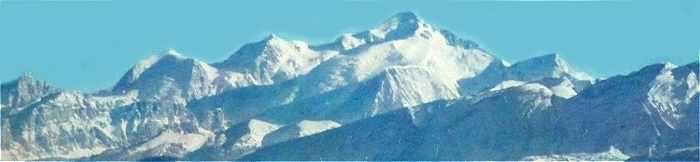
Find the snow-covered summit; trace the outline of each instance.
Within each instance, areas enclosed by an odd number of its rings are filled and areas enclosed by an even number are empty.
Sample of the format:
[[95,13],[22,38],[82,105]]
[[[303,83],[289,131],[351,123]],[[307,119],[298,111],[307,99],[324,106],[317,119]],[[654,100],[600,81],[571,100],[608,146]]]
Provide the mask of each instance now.
[[401,67],[414,66],[423,68],[434,75],[442,77],[451,82],[472,77],[482,72],[492,61],[501,62],[501,60],[478,48],[477,44],[459,38],[452,33],[429,24],[410,11],[393,16],[377,27],[360,33],[349,35],[344,35],[335,42],[313,48],[322,51],[338,51],[341,55],[334,57],[323,63],[317,68],[311,71],[306,79],[303,91],[311,91],[304,94],[317,94],[333,90],[341,87],[364,82],[371,79],[391,67]]
[[165,52],[159,57],[151,57],[142,61],[127,72],[113,88],[112,91],[118,93],[127,93],[128,91],[137,90],[142,99],[152,100],[167,99],[165,98],[175,99],[177,98],[185,100],[199,98],[210,95],[216,92],[218,85],[213,82],[219,75],[218,70],[206,63],[196,59],[186,58],[181,54],[172,49]]
[[[449,31],[430,24],[412,12],[403,12],[393,16],[373,28],[353,34],[344,34],[331,43],[314,46],[302,41],[289,40],[273,34],[262,39],[242,46],[223,61],[211,64],[185,56],[171,49],[145,59],[132,67],[111,90],[93,94],[58,90],[28,76],[2,85],[2,160],[78,159],[83,160],[135,160],[163,156],[194,160],[237,160],[246,155],[255,160],[273,159],[292,160],[513,160],[535,155],[575,155],[608,150],[613,145],[616,153],[634,156],[679,148],[697,147],[697,95],[700,91],[697,62],[682,66],[667,64],[652,65],[632,74],[608,78],[594,84],[592,77],[575,69],[558,54],[539,56],[511,64],[480,48],[475,42],[461,38]],[[574,146],[570,152],[555,152],[567,146]]]
[[437,100],[453,99],[459,97],[458,90],[456,82],[446,79],[429,72],[425,68],[408,66],[410,67],[393,67],[388,69],[375,79],[377,79],[379,88],[374,97],[374,101],[371,112],[371,115],[376,115],[388,112],[399,108],[416,106],[422,104]]
[[344,34],[334,42],[313,47],[315,49],[323,51],[324,50],[332,50],[339,51],[342,53],[353,53],[359,47],[365,47],[381,43],[417,37],[425,39],[430,39],[437,42],[446,43],[452,46],[467,48],[477,48],[478,46],[475,42],[458,38],[455,34],[446,30],[437,28],[436,26],[429,24],[413,12],[401,12],[389,18],[374,28],[353,34]]
[[227,83],[234,85],[242,85],[246,84],[257,85],[267,85],[292,79],[305,74],[322,62],[334,55],[334,53],[322,52],[318,52],[311,49],[307,43],[300,41],[289,41],[273,34],[260,41],[247,44],[243,46],[223,62],[213,65],[225,71],[223,74]]
[[568,78],[576,80],[587,80],[591,81],[595,79],[586,74],[573,69],[559,54],[555,53],[532,58],[524,61],[518,62],[514,64],[510,67],[510,73],[508,74],[520,80],[538,80],[546,77],[559,78]]
[[378,38],[385,40],[394,40],[403,38],[411,36],[417,33],[422,28],[427,26],[422,19],[421,19],[415,14],[411,12],[403,12],[395,15],[390,18],[378,27],[374,29],[369,31],[372,35]]
[[554,53],[536,57],[517,62],[509,66],[506,62],[494,62],[482,73],[473,78],[467,79],[460,81],[460,85],[462,85],[462,92],[466,94],[473,94],[485,91],[495,86],[504,81],[512,80],[516,81],[529,82],[537,81],[550,78],[568,80],[576,91],[580,91],[594,83],[594,79],[586,73],[576,70],[558,54]]

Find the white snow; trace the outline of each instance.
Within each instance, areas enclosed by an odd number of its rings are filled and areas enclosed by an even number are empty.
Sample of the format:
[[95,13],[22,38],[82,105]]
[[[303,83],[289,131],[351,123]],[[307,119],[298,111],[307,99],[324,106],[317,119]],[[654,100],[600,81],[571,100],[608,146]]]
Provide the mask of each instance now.
[[349,50],[351,49],[362,45],[365,44],[364,40],[363,40],[356,38],[350,34],[345,34],[339,39],[342,49],[345,50]]
[[[453,100],[450,103],[494,97],[493,103],[483,102],[484,106],[509,110],[515,105],[527,115],[552,106],[552,97],[557,96],[566,99],[574,98],[580,90],[593,83],[592,77],[574,69],[557,54],[541,56],[518,62],[512,65],[466,42],[456,46],[454,35],[450,35],[410,13],[402,13],[367,31],[343,35],[331,44],[333,48],[316,48],[303,41],[287,40],[273,34],[263,40],[245,45],[223,62],[210,65],[203,61],[186,57],[173,49],[141,61],[132,68],[113,89],[112,93],[91,94],[74,91],[64,91],[52,95],[35,97],[22,118],[13,118],[16,137],[11,137],[10,148],[2,148],[2,160],[27,160],[49,158],[64,158],[71,159],[95,155],[114,149],[128,147],[130,155],[155,151],[183,155],[195,151],[212,143],[214,149],[223,149],[237,157],[251,153],[261,148],[304,137],[320,135],[349,122],[335,119],[335,115],[341,116],[361,116],[357,121],[406,107],[414,115],[424,104],[440,100]],[[283,122],[246,117],[238,120],[246,123],[227,125],[222,113],[216,129],[208,130],[201,128],[203,121],[197,121],[199,110],[188,107],[193,101],[220,94],[226,91],[251,86],[259,86],[292,93],[264,102],[281,102],[274,106],[303,105],[310,98],[332,104],[309,106],[298,111],[315,110],[307,115],[303,111],[298,119]],[[642,93],[648,101],[647,114],[658,113],[669,128],[676,129],[684,115],[681,107],[694,102],[700,89],[696,73],[690,72],[685,77],[674,73],[675,65],[666,64],[663,71],[650,82],[651,89]],[[533,156],[526,160],[623,160],[629,157],[612,146],[608,152]],[[335,90],[349,90],[340,92],[368,92],[353,96],[333,98],[315,98]],[[128,136],[143,133],[161,133],[143,143]],[[212,102],[212,108],[223,113],[241,108]],[[368,101],[346,109],[326,106],[328,105],[351,103],[358,98]],[[194,124],[195,132],[188,132],[178,128],[186,124]],[[470,79],[487,85],[459,84]],[[464,93],[459,90],[477,88],[480,93]],[[150,107],[130,104],[144,104],[151,102],[159,106]],[[242,103],[255,106],[261,105],[261,111],[267,103]],[[50,144],[41,146],[34,142],[41,139]],[[244,131],[231,133],[240,136],[230,137],[229,130]],[[285,83],[291,80],[294,85],[287,87]],[[1,104],[0,109],[6,109],[7,104]],[[230,120],[239,116],[225,116]],[[185,152],[167,152],[180,149]],[[237,126],[242,129],[228,129]],[[259,96],[264,99],[272,96]]]
[[676,79],[687,79],[685,78],[674,78],[673,69],[679,66],[668,63],[666,63],[660,73],[651,84],[651,88],[647,94],[649,103],[652,106],[656,108],[661,118],[669,128],[675,129],[678,122],[682,115],[680,111],[676,106],[682,103],[688,104],[689,100],[685,100],[685,94],[677,94],[677,89],[686,88],[692,93],[693,91],[692,85],[695,79],[692,78],[693,72],[689,73],[688,81],[686,81],[686,85],[684,85]]
[[453,80],[436,75],[433,74],[423,67],[411,66],[405,66],[401,67],[389,67],[380,78],[381,79],[379,92],[375,94],[374,105],[371,115],[376,115],[388,112],[395,109],[405,107],[412,107],[420,104],[442,99],[453,99],[459,97],[459,94],[457,90],[457,83]]
[[254,149],[261,147],[264,137],[268,134],[282,127],[282,126],[255,119],[251,119],[248,124],[248,128],[249,132],[242,137],[236,140],[234,145],[245,153],[249,152]]
[[515,80],[508,80],[504,81],[490,89],[488,90],[491,91],[497,91],[505,89],[522,85],[526,83],[526,82],[519,81]]
[[336,128],[342,126],[338,123],[330,120],[322,120],[318,121],[310,120],[303,120],[293,125],[288,125],[268,134],[264,137],[263,146],[271,145],[274,144],[290,140],[307,136],[315,134],[331,129]]
[[240,86],[257,85],[268,85],[292,79],[307,73],[324,61],[338,53],[336,52],[318,52],[311,49],[306,42],[298,41],[287,41],[275,35],[270,35],[269,37],[259,42],[251,43],[244,46],[224,62],[215,66],[227,71],[224,77],[227,82],[231,84],[231,88],[236,88]]
[[315,134],[330,129],[336,128],[341,126],[341,125],[333,121],[327,120],[316,121],[308,120],[303,120],[296,125],[296,126],[300,128],[301,128],[299,132],[299,136],[302,137]]
[[128,93],[132,91],[138,91],[141,99],[150,100],[161,100],[165,99],[178,100],[183,100],[196,99],[216,94],[220,90],[226,85],[216,81],[220,75],[218,70],[208,64],[196,59],[187,58],[173,49],[170,49],[157,58],[152,57],[133,67],[131,71],[125,75],[119,83],[114,87],[113,91],[120,93]]
[[613,146],[610,146],[610,149],[608,151],[595,153],[582,153],[560,154],[547,155],[533,156],[529,156],[522,159],[522,160],[527,161],[622,161],[626,160],[630,158],[630,156],[625,154],[621,151]]
[[128,150],[130,154],[142,152],[151,150],[156,149],[164,149],[161,147],[179,147],[183,148],[187,152],[191,152],[202,147],[213,134],[205,130],[200,129],[201,133],[186,133],[175,132],[170,130],[166,130],[156,137],[143,144]]
[[56,157],[60,158],[71,159],[84,157],[88,157],[92,155],[96,155],[103,152],[109,148],[99,147],[94,147],[92,148],[76,148],[64,154],[58,154]]
[[342,87],[363,82],[375,77],[389,68],[396,67],[412,66],[421,67],[430,72],[433,76],[437,76],[456,83],[458,80],[472,77],[484,70],[495,58],[478,49],[469,49],[459,48],[447,45],[446,40],[442,37],[438,31],[430,31],[431,37],[426,38],[418,36],[376,44],[363,50],[341,56],[334,57],[320,65],[305,78],[306,82],[302,86],[306,96],[310,96],[330,91]]

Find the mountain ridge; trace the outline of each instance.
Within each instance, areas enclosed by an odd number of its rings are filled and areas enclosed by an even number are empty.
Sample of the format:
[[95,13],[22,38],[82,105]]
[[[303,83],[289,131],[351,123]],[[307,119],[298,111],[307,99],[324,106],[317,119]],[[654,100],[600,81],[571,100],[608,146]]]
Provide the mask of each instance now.
[[[556,53],[534,57],[511,64],[480,48],[476,42],[459,38],[453,33],[429,24],[413,12],[401,12],[371,29],[352,34],[344,34],[335,40],[324,44],[312,45],[302,41],[287,40],[273,34],[242,46],[223,61],[210,63],[187,57],[172,49],[140,61],[125,73],[111,89],[97,93],[60,90],[32,78],[19,78],[16,84],[2,83],[2,160],[70,159],[75,160],[137,160],[163,157],[191,160],[462,160],[513,160],[564,157],[603,160],[621,160],[629,156],[654,158],[656,154],[672,153],[677,148],[697,147],[688,136],[697,136],[697,124],[693,125],[692,104],[697,105],[698,81],[698,61],[682,66],[667,64],[651,65],[633,73],[597,80],[576,69]],[[616,129],[595,123],[598,119],[630,129]],[[614,120],[610,111],[623,117],[629,121]],[[598,141],[608,134],[616,140]],[[654,154],[644,154],[644,149],[653,149]],[[315,147],[300,150],[299,144]],[[644,123],[634,128],[630,121]],[[635,109],[622,109],[631,104]],[[296,154],[290,150],[307,153]]]

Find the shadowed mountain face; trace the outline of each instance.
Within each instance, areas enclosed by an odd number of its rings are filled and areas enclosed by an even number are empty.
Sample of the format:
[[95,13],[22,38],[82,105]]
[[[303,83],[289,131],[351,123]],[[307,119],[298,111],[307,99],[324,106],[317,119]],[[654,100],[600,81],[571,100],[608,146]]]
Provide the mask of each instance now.
[[[477,100],[464,99],[448,102],[436,102],[419,106],[419,111],[412,113],[405,109],[359,121],[334,130],[264,148],[243,158],[245,160],[275,160],[284,159],[297,160],[301,159],[320,160],[516,160],[550,160],[595,159],[624,160],[630,157],[649,159],[685,159],[697,157],[676,149],[685,148],[697,148],[698,139],[697,96],[697,62],[686,66],[676,67],[669,65],[652,65],[632,74],[614,77],[591,86],[578,95],[570,99],[555,103],[557,96],[546,86],[535,83],[524,84],[488,94]],[[383,135],[387,133],[392,135],[369,143],[363,138],[367,133]],[[678,96],[686,101],[656,100],[660,95]],[[670,119],[664,119],[664,113],[676,113]],[[340,153],[360,154],[364,156],[345,156]],[[312,147],[303,147],[317,142],[322,144]],[[390,140],[385,145],[383,140]],[[661,93],[659,87],[664,87]],[[658,94],[667,92],[672,94]]]
[[598,80],[574,68],[559,54],[543,55],[511,64],[479,48],[478,43],[460,38],[451,32],[428,23],[413,13],[405,12],[391,17],[372,29],[343,35],[334,41],[317,45],[310,45],[302,41],[286,40],[275,35],[244,45],[224,61],[212,64],[186,57],[172,49],[135,64],[112,88],[95,93],[60,90],[26,75],[2,85],[2,160],[40,160],[45,159],[94,160],[568,160],[691,159],[697,160],[697,156],[687,156],[698,148],[698,62],[681,66],[669,64],[650,65],[630,74]]

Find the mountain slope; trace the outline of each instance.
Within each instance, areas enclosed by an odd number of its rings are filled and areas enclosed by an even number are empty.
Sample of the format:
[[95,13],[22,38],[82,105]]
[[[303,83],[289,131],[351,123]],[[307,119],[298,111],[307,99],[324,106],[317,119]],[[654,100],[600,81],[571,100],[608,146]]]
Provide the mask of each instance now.
[[573,85],[573,87],[577,92],[582,90],[594,83],[594,79],[587,74],[573,69],[559,54],[548,54],[518,62],[512,65],[502,62],[494,62],[488,66],[486,70],[473,78],[464,79],[459,82],[462,87],[462,93],[469,95],[482,92],[503,82],[510,80],[528,82],[551,78],[567,80]]
[[186,57],[172,50],[142,61],[130,69],[111,89],[94,93],[59,90],[27,76],[2,85],[2,141],[1,160],[131,160],[154,159],[210,160],[534,160],[624,160],[629,157],[659,159],[684,155],[698,146],[698,62],[679,67],[669,64],[651,65],[631,74],[596,80],[584,73],[576,70],[557,54],[545,55],[510,64],[483,50],[473,41],[461,39],[451,32],[428,23],[412,13],[404,12],[391,17],[372,29],[342,36],[329,43],[313,45],[300,41],[291,41],[272,35],[262,40],[243,45],[226,60],[212,64]]
[[350,125],[334,129],[288,142],[284,142],[279,144],[264,148],[240,159],[241,160],[364,160],[391,159],[398,156],[416,141],[414,136],[418,131],[417,127],[412,124],[411,116],[408,110],[402,109],[357,122]]
[[698,139],[698,98],[697,94],[700,90],[698,83],[698,62],[679,67],[671,64],[659,64],[647,66],[641,70],[626,76],[618,76],[603,81],[583,91],[578,95],[562,105],[562,123],[567,129],[568,138],[563,142],[574,144],[569,148],[565,148],[564,151],[597,151],[606,149],[611,145],[630,155],[636,156],[643,155],[651,156],[678,148],[697,147]]
[[[691,147],[697,147],[697,75],[698,62],[675,68],[670,65],[652,65],[629,75],[610,78],[583,90],[580,94],[570,99],[556,102],[552,88],[536,83],[521,84],[489,93],[479,98],[467,98],[449,102],[439,102],[424,105],[416,112],[400,109],[393,112],[363,120],[332,130],[315,135],[263,148],[241,159],[248,160],[302,159],[325,160],[491,160],[546,159],[568,159],[623,160],[627,157],[641,155],[652,149],[652,153],[662,155],[675,149]],[[355,137],[365,137],[368,132],[382,136],[389,133],[386,138],[380,138],[367,141]],[[660,96],[674,96],[670,103],[658,102]],[[664,112],[675,112],[674,120],[664,119]],[[314,146],[296,152],[284,152],[310,145]],[[358,156],[346,156],[342,153],[351,153]],[[315,141],[319,141],[321,145],[314,145]],[[383,142],[391,140],[392,144],[387,144]],[[374,148],[364,148],[365,144]],[[675,107],[675,111],[668,110]]]
[[[551,104],[549,99],[553,94],[543,86],[536,84],[530,84],[523,86],[511,88],[475,103],[465,100],[454,102],[440,102],[423,106],[416,112],[412,112],[408,109],[399,109],[388,113],[363,120],[332,130],[296,140],[265,147],[258,151],[242,158],[242,160],[298,160],[302,159],[321,160],[383,160],[420,159],[424,160],[477,159],[508,159],[504,157],[518,156],[517,149],[508,151],[503,149],[520,141],[540,141],[550,136],[535,136],[529,137],[517,131],[537,131],[532,126],[541,126],[540,122],[545,122],[547,118],[543,116]],[[312,145],[296,152],[284,152],[289,149]],[[534,138],[531,140],[523,140],[519,138]],[[486,144],[489,140],[495,144]],[[476,142],[484,145],[472,145]],[[484,150],[493,150],[490,154]],[[510,154],[501,154],[504,150]],[[523,143],[522,147],[531,146]],[[494,146],[494,148],[484,148],[488,146]],[[501,155],[494,156],[497,152]]]
[[460,79],[472,77],[481,72],[491,62],[498,59],[486,53],[475,45],[465,46],[454,42],[461,39],[456,38],[452,35],[444,36],[445,31],[426,23],[412,13],[400,13],[386,21],[374,29],[356,34],[354,35],[362,38],[367,43],[347,50],[340,50],[340,55],[326,61],[310,72],[302,86],[305,94],[314,95],[330,91],[341,87],[364,82],[380,74],[387,68],[397,66],[417,66],[425,68],[429,72],[455,82]]
[[220,63],[214,64],[215,67],[228,71],[225,75],[227,75],[225,80],[235,87],[249,85],[268,85],[289,80],[305,74],[327,59],[338,53],[336,52],[323,52],[315,51],[308,46],[305,42],[297,41],[287,41],[275,35],[270,35],[262,41],[248,44],[243,46],[226,60]]
[[217,92],[221,86],[215,81],[220,74],[217,69],[213,68],[208,64],[195,59],[189,59],[185,57],[173,50],[169,50],[162,56],[157,58],[153,57],[143,61],[127,72],[114,87],[111,91],[123,94],[134,90],[138,92],[140,98],[144,100],[170,100],[180,102],[185,102],[181,100],[195,99],[211,95]]
[[[342,39],[354,39],[361,36],[363,44],[357,44],[351,48],[345,44],[345,49],[331,48],[334,43],[349,43],[347,42],[338,42],[312,47],[316,54],[325,53],[331,56],[307,73],[265,87],[269,88],[255,88],[256,98],[265,98],[251,102],[238,99],[247,97],[252,91],[233,90],[212,97],[217,99],[211,101],[221,101],[235,104],[210,104],[205,100],[193,102],[196,111],[223,108],[225,116],[234,124],[254,120],[267,122],[282,126],[290,126],[305,120],[326,120],[343,124],[377,115],[407,106],[415,106],[432,101],[459,97],[457,79],[476,75],[492,60],[497,59],[481,50],[472,42],[459,39],[447,31],[438,29],[426,23],[413,14],[401,13],[389,19],[374,29],[356,34],[354,36],[344,35]],[[215,65],[222,71],[228,70],[239,71],[245,67],[255,67],[259,64],[246,64],[244,60],[265,60],[260,57],[267,55],[291,55],[303,58],[307,55],[312,56],[312,51],[308,54],[293,52],[286,53],[280,51],[291,51],[282,46],[292,46],[288,42],[274,36],[260,42],[246,45],[226,61]],[[234,136],[231,140],[235,141],[242,136]],[[211,146],[210,151],[222,146]],[[238,63],[244,64],[240,67],[232,66]],[[246,103],[256,103],[247,107]]]
[[120,137],[113,133],[119,128],[112,125],[110,110],[113,108],[128,105],[134,101],[134,96],[109,97],[89,96],[74,92],[59,92],[42,98],[40,102],[30,105],[19,111],[12,113],[2,112],[3,135],[2,153],[3,159],[31,159],[64,158],[68,159],[84,157],[99,153],[121,143]]

